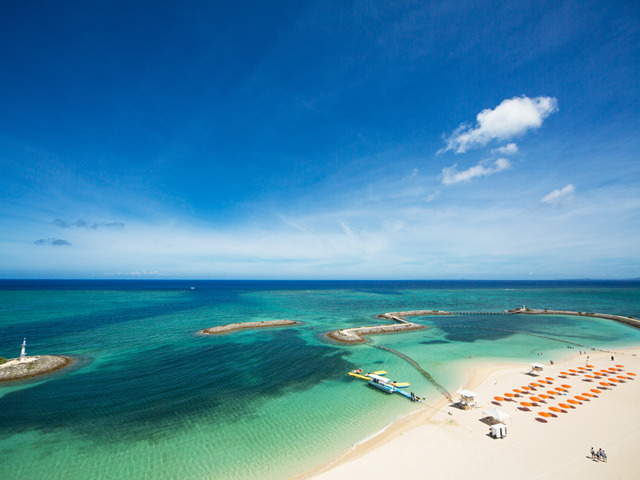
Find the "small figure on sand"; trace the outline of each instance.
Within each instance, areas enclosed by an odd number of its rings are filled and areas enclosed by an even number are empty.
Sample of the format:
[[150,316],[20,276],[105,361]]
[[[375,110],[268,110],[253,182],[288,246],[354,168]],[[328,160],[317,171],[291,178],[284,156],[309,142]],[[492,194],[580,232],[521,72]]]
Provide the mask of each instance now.
[[593,446],[591,449],[591,456],[592,460],[596,461],[600,461],[607,462],[607,456],[605,452],[602,448],[599,448],[597,452],[594,451]]

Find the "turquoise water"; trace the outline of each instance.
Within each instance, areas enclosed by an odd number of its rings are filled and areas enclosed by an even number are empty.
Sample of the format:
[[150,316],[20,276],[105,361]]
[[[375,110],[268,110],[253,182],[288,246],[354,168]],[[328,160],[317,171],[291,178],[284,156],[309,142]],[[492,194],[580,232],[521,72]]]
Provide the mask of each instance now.
[[[27,336],[29,354],[71,354],[79,360],[73,368],[36,380],[0,385],[0,462],[3,478],[56,479],[269,479],[286,478],[332,459],[417,406],[400,396],[388,396],[344,375],[355,368],[388,370],[394,379],[410,382],[416,394],[435,400],[439,394],[413,367],[400,358],[367,345],[343,346],[326,342],[322,334],[332,329],[379,323],[373,316],[383,312],[419,309],[499,311],[521,305],[640,316],[640,282],[39,282],[0,282],[0,356],[16,357],[22,337]],[[640,330],[607,320],[573,317],[481,315],[461,315],[453,317],[423,317],[415,320],[432,328],[403,334],[371,336],[371,343],[387,346],[409,355],[450,391],[458,389],[470,360],[531,361],[559,359],[574,353],[563,342],[487,329],[491,328],[541,334],[594,347],[611,349],[640,344]],[[232,322],[283,319],[303,322],[296,327],[240,332],[217,337],[195,336],[196,330]]]

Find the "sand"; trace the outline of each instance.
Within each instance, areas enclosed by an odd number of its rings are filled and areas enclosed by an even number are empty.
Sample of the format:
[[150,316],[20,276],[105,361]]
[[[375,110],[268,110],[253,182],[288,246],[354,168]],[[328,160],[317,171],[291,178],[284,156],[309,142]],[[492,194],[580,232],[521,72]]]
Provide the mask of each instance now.
[[[361,478],[464,478],[509,478],[546,479],[637,478],[640,458],[636,451],[640,444],[640,416],[636,410],[640,404],[640,378],[622,383],[579,405],[542,422],[539,413],[595,387],[607,378],[586,382],[583,375],[558,378],[559,372],[586,365],[587,354],[551,366],[547,365],[539,377],[529,375],[530,364],[479,366],[472,371],[462,387],[475,391],[480,408],[461,410],[444,401],[437,402],[398,422],[371,440],[359,446],[341,458],[302,477],[329,480]],[[542,403],[528,411],[519,410],[520,402],[529,400],[521,396],[514,402],[503,402],[498,408],[512,416],[507,420],[508,436],[503,439],[494,439],[488,435],[491,428],[483,420],[483,410],[495,407],[493,398],[547,376],[554,377],[555,381],[543,389],[537,388],[537,394],[564,384],[572,385],[568,396]],[[608,353],[589,352],[589,362],[599,370],[619,364],[625,366],[624,371],[640,373],[640,348],[615,353],[615,362]],[[592,461],[589,454],[591,447],[604,449],[608,456],[608,463]]]

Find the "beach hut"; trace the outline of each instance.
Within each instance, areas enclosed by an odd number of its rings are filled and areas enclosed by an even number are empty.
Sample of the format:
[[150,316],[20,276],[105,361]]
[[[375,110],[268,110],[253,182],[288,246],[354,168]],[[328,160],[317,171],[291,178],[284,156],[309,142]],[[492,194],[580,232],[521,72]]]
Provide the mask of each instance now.
[[490,426],[490,432],[491,436],[497,439],[499,438],[503,438],[507,436],[507,426],[502,423],[498,423]]
[[458,404],[460,407],[466,410],[473,407],[477,406],[475,401],[476,393],[468,390],[460,390],[456,392],[461,396],[458,402]]
[[496,421],[500,423],[504,423],[507,419],[510,419],[510,415],[502,411],[497,408],[494,408],[483,411],[483,415],[485,415],[492,418]]
[[543,370],[543,365],[538,363],[532,363],[531,366],[531,370],[529,371],[530,375],[532,373],[541,373]]

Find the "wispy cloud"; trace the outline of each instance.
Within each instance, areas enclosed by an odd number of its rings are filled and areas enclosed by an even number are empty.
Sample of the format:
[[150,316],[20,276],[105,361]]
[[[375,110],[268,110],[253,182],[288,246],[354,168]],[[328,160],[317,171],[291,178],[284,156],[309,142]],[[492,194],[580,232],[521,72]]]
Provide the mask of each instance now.
[[492,149],[491,152],[492,154],[507,155],[512,155],[517,153],[518,151],[518,147],[516,143],[507,143],[509,144],[496,148]]
[[464,182],[468,182],[477,177],[488,176],[510,168],[511,164],[506,158],[499,158],[493,162],[483,161],[476,165],[466,170],[460,171],[457,170],[457,164],[444,168],[440,176],[442,184],[449,185]]
[[495,109],[485,109],[477,115],[475,126],[464,124],[460,125],[452,134],[445,138],[446,146],[437,153],[453,150],[457,153],[463,153],[471,149],[484,146],[494,140],[507,140],[521,135],[531,129],[539,128],[547,117],[558,109],[556,99],[552,97],[541,97],[531,98],[523,96],[503,100]]
[[33,242],[36,245],[61,246],[67,246],[72,244],[68,241],[63,239],[53,238],[48,238],[46,239],[39,239]]
[[90,223],[84,220],[80,219],[74,222],[67,222],[63,220],[58,218],[51,223],[61,228],[74,228],[91,229],[95,230],[103,228],[110,229],[119,230],[124,228],[124,222],[110,222],[94,223]]
[[561,205],[566,203],[570,201],[575,191],[575,188],[573,184],[569,184],[561,189],[554,190],[540,200],[543,202],[552,205]]

